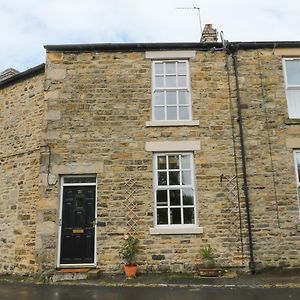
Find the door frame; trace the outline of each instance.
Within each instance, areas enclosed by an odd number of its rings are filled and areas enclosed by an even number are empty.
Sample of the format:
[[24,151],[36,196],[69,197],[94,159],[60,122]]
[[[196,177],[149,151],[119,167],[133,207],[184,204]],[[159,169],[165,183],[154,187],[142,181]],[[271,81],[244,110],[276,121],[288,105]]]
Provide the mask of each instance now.
[[[96,174],[78,174],[74,175],[70,174],[68,175],[60,175],[60,193],[59,208],[58,231],[57,252],[56,267],[59,268],[65,267],[69,268],[84,267],[96,267],[97,261],[97,249],[96,244],[97,238],[96,234],[97,234],[97,191],[98,180]],[[95,186],[95,214],[94,237],[94,263],[72,264],[60,264],[61,252],[61,245],[62,225],[62,221],[63,199],[63,188],[66,186]],[[64,178],[73,178],[76,177],[92,177],[96,179],[94,183],[64,183]]]

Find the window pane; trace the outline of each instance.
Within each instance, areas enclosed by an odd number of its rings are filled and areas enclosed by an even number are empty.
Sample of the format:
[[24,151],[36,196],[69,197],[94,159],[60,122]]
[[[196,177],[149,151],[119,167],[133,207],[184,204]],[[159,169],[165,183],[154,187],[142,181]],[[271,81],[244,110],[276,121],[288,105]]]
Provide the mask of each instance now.
[[174,62],[168,62],[166,63],[165,64],[166,70],[166,74],[176,74],[176,63]]
[[194,201],[193,190],[191,189],[186,189],[186,188],[182,190],[183,196],[183,205],[194,205]]
[[64,177],[64,183],[95,183],[96,181],[96,177]]
[[182,120],[188,120],[190,119],[189,112],[189,107],[185,106],[183,107],[179,107],[179,119]]
[[187,91],[178,91],[178,103],[181,104],[188,104],[188,96]]
[[168,168],[171,169],[179,169],[179,155],[169,155],[168,158]]
[[164,87],[164,77],[160,76],[156,76],[155,79],[155,87],[160,88]]
[[163,107],[154,107],[154,119],[157,120],[165,120],[165,108]]
[[182,185],[191,185],[191,171],[182,171]]
[[291,118],[300,118],[300,100],[299,102],[300,96],[300,89],[296,88],[298,89],[288,89],[287,92],[288,111],[290,119]]
[[181,224],[181,209],[179,208],[171,208],[170,211],[170,223],[173,224]]
[[177,66],[177,70],[179,71],[177,71],[179,75],[186,75],[186,63],[184,62],[178,62]]
[[181,158],[181,165],[182,169],[190,169],[191,167],[191,156],[189,155],[182,155]]
[[166,208],[162,208],[164,209],[157,209],[157,224],[161,225],[168,224],[168,209]]
[[167,198],[167,190],[157,190],[157,199],[156,197],[157,202],[157,206],[166,206],[168,205]]
[[166,76],[166,87],[176,87],[176,76],[175,76],[171,75],[173,76]]
[[155,74],[164,74],[164,64],[162,63],[155,63]]
[[167,172],[158,172],[158,185],[167,185]]
[[169,174],[169,185],[179,185],[180,183],[180,178],[179,171],[170,171]]
[[194,209],[192,208],[184,208],[183,210],[184,220],[184,224],[194,224],[195,220],[194,219]]
[[157,160],[158,169],[166,169],[166,156],[159,156],[158,155]]
[[173,104],[173,105],[175,104],[176,106],[177,102],[176,95],[176,91],[167,91],[166,94],[166,101],[167,105]]
[[178,87],[186,87],[187,86],[186,77],[187,76],[178,76]]
[[167,120],[177,120],[177,107],[167,107]]
[[169,191],[170,195],[170,205],[172,206],[176,205],[180,205],[180,190],[171,190]]
[[164,92],[155,92],[154,95],[154,105],[164,105]]
[[300,60],[286,60],[285,63],[286,63],[286,67],[287,79],[288,84],[293,85],[300,85]]

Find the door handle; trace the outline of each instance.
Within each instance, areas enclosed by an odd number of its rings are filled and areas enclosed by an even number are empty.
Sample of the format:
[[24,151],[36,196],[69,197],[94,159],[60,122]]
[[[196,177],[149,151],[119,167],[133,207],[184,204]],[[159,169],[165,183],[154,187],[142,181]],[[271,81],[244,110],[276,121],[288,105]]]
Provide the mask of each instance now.
[[96,225],[96,220],[93,220],[91,223],[92,227],[95,227]]

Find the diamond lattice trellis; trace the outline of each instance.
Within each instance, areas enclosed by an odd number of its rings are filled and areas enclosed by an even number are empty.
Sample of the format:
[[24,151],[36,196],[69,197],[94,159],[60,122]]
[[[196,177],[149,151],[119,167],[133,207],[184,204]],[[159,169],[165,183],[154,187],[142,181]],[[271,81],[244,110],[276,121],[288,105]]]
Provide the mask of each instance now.
[[244,266],[244,262],[245,263],[244,259],[243,230],[241,226],[240,220],[241,216],[241,210],[239,200],[238,188],[236,175],[232,176],[227,176],[222,174],[220,179],[225,192],[226,192],[226,196],[229,202],[229,205],[227,211],[227,220],[229,220],[228,228],[231,237],[235,239],[236,249],[238,253],[241,253],[241,261]]
[[137,221],[138,217],[136,213],[137,211],[137,203],[135,195],[136,195],[137,189],[136,181],[132,178],[131,178],[127,180],[126,180],[124,185],[125,185],[126,200],[125,203],[126,219],[126,224],[128,229],[128,233],[132,235],[136,234],[137,228]]

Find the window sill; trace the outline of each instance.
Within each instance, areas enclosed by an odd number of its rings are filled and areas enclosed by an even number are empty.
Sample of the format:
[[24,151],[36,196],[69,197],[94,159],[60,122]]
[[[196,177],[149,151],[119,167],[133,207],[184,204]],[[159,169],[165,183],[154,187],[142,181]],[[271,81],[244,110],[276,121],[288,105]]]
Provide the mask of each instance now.
[[203,227],[194,226],[192,227],[174,227],[174,228],[170,226],[171,227],[166,227],[162,228],[160,227],[150,228],[149,232],[150,232],[151,235],[155,235],[180,234],[202,234],[203,232]]
[[199,126],[199,120],[192,120],[190,121],[146,121],[146,127],[161,127],[166,126],[164,127],[171,126]]
[[288,125],[299,125],[300,123],[300,119],[298,118],[293,118],[295,119],[291,118],[287,118],[285,121],[285,124]]

